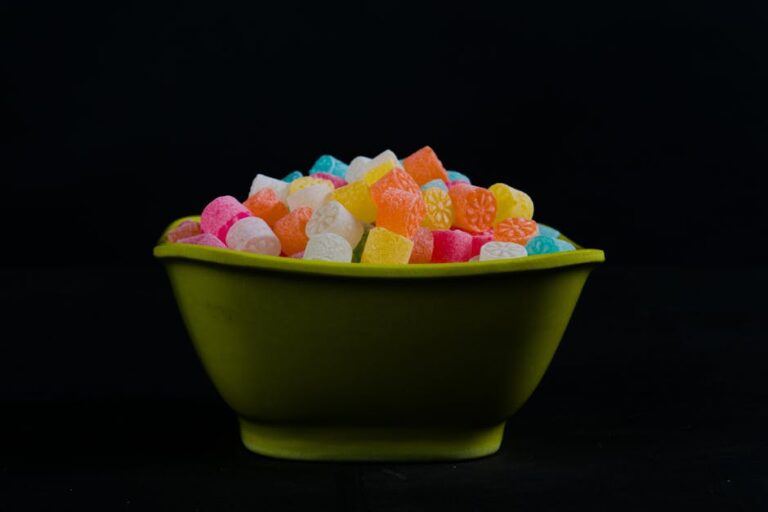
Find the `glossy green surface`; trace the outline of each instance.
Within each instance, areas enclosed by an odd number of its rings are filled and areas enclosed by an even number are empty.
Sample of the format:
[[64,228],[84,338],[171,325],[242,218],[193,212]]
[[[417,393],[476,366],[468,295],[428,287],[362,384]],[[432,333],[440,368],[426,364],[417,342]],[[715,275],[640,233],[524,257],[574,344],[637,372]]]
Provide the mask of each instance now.
[[276,457],[307,460],[438,460],[471,458],[491,454],[499,448],[505,421],[528,399],[546,370],[559,343],[589,272],[605,259],[602,250],[588,249],[502,261],[447,264],[403,265],[345,264],[263,256],[222,249],[160,242],[153,252],[165,264],[184,322],[205,369],[222,397],[240,415],[243,443],[252,451]]

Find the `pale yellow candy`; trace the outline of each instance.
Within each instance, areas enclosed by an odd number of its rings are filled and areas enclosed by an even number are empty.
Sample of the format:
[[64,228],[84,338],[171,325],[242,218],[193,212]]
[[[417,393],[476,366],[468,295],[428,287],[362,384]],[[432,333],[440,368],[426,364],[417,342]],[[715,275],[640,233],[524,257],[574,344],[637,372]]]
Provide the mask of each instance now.
[[371,223],[375,221],[377,212],[376,206],[371,197],[369,186],[363,181],[354,181],[333,191],[331,198],[343,205],[357,220],[367,223]]
[[437,187],[433,187],[423,191],[423,195],[426,208],[426,215],[423,220],[422,225],[432,230],[444,230],[448,229],[452,226],[454,219],[454,213],[451,198],[447,192]]
[[496,183],[487,189],[492,193],[496,199],[496,216],[494,224],[498,223],[509,218],[518,218],[533,219],[534,206],[531,198],[525,192],[515,189],[508,185],[501,183]]
[[288,190],[288,194],[292,194],[302,189],[315,185],[319,184],[323,184],[329,187],[330,191],[333,191],[334,187],[333,183],[328,180],[313,177],[309,176],[305,176],[297,179],[290,183]]
[[363,180],[368,186],[372,185],[381,178],[394,168],[397,167],[397,161],[389,159],[373,167],[364,175]]
[[408,264],[410,257],[414,245],[413,241],[389,230],[385,228],[375,227],[370,230],[364,247],[361,259],[361,263],[375,263]]

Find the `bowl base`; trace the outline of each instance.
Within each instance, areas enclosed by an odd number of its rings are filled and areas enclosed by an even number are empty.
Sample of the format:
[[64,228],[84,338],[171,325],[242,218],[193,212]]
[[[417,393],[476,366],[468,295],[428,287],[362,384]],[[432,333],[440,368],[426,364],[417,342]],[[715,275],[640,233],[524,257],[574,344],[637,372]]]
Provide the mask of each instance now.
[[500,448],[506,422],[488,427],[427,427],[423,428],[405,427],[378,428],[368,427],[353,428],[343,427],[298,427],[256,423],[240,418],[241,439],[247,449],[258,454],[282,459],[324,461],[429,461],[473,459],[493,454]]

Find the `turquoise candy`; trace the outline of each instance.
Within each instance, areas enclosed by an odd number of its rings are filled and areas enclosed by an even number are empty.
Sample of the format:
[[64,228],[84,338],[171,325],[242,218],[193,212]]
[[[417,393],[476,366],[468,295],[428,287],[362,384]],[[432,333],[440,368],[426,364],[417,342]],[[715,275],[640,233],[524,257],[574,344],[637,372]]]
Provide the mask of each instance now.
[[564,240],[558,239],[554,240],[558,247],[560,252],[566,251],[570,251],[575,250],[575,246],[572,244]]
[[545,236],[538,235],[530,239],[526,245],[526,249],[529,255],[555,253],[560,251],[555,239]]
[[448,192],[448,188],[446,184],[440,179],[436,179],[428,182],[421,186],[421,190],[424,191],[428,190],[430,188],[440,188],[446,192]]
[[309,172],[310,175],[320,172],[332,174],[341,178],[345,178],[347,173],[348,165],[341,161],[330,155],[322,155],[317,160],[312,167]]
[[538,223],[539,235],[548,237],[557,239],[561,233],[558,230],[540,223]]
[[282,181],[289,183],[301,177],[303,177],[303,174],[299,171],[293,171],[283,178],[282,177]]
[[449,181],[459,181],[471,184],[471,182],[469,178],[465,175],[459,172],[455,171],[447,171],[447,173]]

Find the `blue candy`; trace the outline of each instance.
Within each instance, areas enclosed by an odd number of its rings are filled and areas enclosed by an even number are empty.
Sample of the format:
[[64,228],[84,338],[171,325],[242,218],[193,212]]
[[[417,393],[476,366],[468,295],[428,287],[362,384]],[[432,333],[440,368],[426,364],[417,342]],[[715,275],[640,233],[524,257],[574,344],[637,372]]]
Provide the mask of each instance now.
[[424,191],[428,190],[430,188],[440,188],[446,192],[448,192],[448,188],[446,184],[440,179],[435,179],[428,182],[421,186],[421,190]]
[[539,235],[548,237],[557,239],[561,233],[558,230],[540,223],[538,223]]
[[471,184],[470,179],[465,175],[459,172],[455,171],[447,171],[447,173],[449,181],[459,181]]
[[554,240],[558,247],[560,252],[564,251],[568,251],[575,250],[575,246],[572,244],[564,240],[558,239]]
[[555,253],[560,251],[555,239],[545,236],[536,236],[531,238],[526,245],[526,249],[529,255]]
[[317,159],[317,160],[309,171],[310,176],[319,172],[328,173],[345,179],[347,173],[348,165],[341,161],[330,155],[323,155]]
[[303,174],[299,171],[293,171],[283,178],[282,177],[282,181],[289,183],[301,177],[303,177]]

